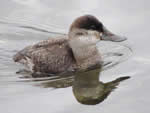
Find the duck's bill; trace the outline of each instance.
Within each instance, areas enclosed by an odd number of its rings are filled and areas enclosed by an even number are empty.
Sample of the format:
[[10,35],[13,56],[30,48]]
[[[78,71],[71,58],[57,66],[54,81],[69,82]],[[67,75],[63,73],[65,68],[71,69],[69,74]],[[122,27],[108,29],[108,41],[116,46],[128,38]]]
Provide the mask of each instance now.
[[121,42],[127,40],[127,38],[122,36],[117,36],[119,35],[114,34],[105,28],[104,27],[104,31],[101,37],[102,40],[114,41],[115,42]]

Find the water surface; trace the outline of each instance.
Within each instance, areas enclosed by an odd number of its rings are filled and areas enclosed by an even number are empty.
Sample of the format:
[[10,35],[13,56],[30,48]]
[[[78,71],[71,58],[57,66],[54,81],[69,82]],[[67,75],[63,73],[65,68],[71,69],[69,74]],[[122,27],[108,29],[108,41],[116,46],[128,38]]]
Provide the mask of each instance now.
[[[149,90],[149,85],[150,75],[149,77],[150,68],[149,39],[150,34],[149,29],[150,10],[149,5],[149,1],[145,0],[141,1],[139,0],[125,1],[115,0],[117,1],[109,0],[110,1],[102,0],[71,0],[67,1],[63,0],[60,1],[56,0],[1,0],[0,3],[0,49],[0,112],[7,113],[21,113],[64,113],[68,112],[77,113],[75,112],[82,113],[108,113],[112,112],[119,113],[146,113],[150,111],[149,105],[150,103],[149,96],[150,94]],[[111,65],[105,68],[105,71],[102,71],[100,75],[100,80],[105,83],[114,80],[119,77],[127,76],[131,76],[131,78],[123,82],[121,82],[117,89],[109,95],[107,99],[101,103],[93,106],[84,105],[79,103],[74,96],[72,91],[72,87],[64,86],[67,88],[60,88],[54,89],[53,86],[60,87],[59,83],[54,82],[49,86],[45,86],[45,83],[53,80],[42,80],[36,81],[31,78],[22,78],[24,75],[14,73],[23,67],[14,63],[12,60],[12,56],[18,51],[26,46],[40,41],[52,37],[67,33],[70,23],[77,17],[85,14],[90,14],[94,15],[100,19],[108,29],[117,34],[128,36],[127,42],[115,44],[110,42],[101,42],[98,46],[103,55],[105,61],[112,61]],[[123,53],[123,56],[119,57],[108,54],[114,52]],[[132,48],[133,53],[131,57],[130,50],[128,47]],[[67,78],[67,81],[72,81],[72,78]],[[54,81],[59,80],[55,77]],[[52,77],[47,79],[53,79]],[[109,47],[110,49],[105,49]]]

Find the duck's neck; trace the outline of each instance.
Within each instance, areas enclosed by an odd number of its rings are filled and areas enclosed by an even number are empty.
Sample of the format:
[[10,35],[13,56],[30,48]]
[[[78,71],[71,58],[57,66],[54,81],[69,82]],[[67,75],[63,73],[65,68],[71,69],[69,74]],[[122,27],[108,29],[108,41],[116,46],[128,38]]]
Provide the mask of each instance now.
[[82,85],[88,86],[92,86],[100,84],[99,83],[99,76],[101,69],[94,69],[96,70],[91,70],[86,72],[78,73],[76,74],[74,83],[76,83],[73,85],[80,86],[84,86]]
[[96,44],[87,44],[87,42],[83,43],[79,41],[73,40],[71,42],[70,40],[70,45],[71,47],[75,58],[78,66],[81,68],[85,69],[95,65],[101,62],[99,61],[101,60],[99,52],[96,46]]

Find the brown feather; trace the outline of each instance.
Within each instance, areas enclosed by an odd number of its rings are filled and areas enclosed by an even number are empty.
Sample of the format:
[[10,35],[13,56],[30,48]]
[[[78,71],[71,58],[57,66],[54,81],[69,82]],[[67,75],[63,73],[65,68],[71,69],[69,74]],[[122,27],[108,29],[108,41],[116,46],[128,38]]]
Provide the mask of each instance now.
[[17,62],[21,61],[21,59],[27,60],[26,59],[26,57],[30,58],[33,64],[34,64],[33,71],[35,72],[52,73],[54,74],[63,72],[68,71],[73,71],[73,67],[75,66],[75,59],[74,59],[72,51],[68,44],[67,38],[64,38],[60,39],[49,39],[36,44],[32,46],[29,46],[25,48],[19,52],[14,56],[14,61]]

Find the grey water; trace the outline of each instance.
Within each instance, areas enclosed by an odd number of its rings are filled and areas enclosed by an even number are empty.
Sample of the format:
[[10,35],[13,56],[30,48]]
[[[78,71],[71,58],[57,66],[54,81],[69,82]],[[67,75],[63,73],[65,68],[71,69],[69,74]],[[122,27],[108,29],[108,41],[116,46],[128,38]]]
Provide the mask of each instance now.
[[[127,0],[125,1],[117,0],[62,0],[0,0],[0,112],[3,113],[70,113],[68,112],[77,113],[148,113],[150,110],[149,106],[150,102],[149,95],[150,95],[149,86],[150,74],[149,76],[150,68],[150,49],[149,38],[150,34],[149,29],[150,9],[148,0]],[[97,45],[102,55],[104,62],[112,62],[104,67],[100,73],[98,82],[103,83],[107,83],[116,80],[121,77],[130,76],[131,78],[121,82],[113,92],[111,92],[103,102],[95,105],[87,105],[79,103],[77,100],[75,85],[71,88],[73,80],[72,76],[63,77],[35,78],[25,78],[26,74],[15,74],[18,70],[23,68],[23,66],[13,63],[12,57],[15,53],[28,45],[30,45],[45,39],[52,38],[60,35],[67,34],[69,26],[75,18],[85,14],[90,14],[96,16],[108,29],[117,34],[126,36],[128,40],[122,43],[115,43],[106,41],[102,41]],[[123,55],[116,55],[121,54]]]

